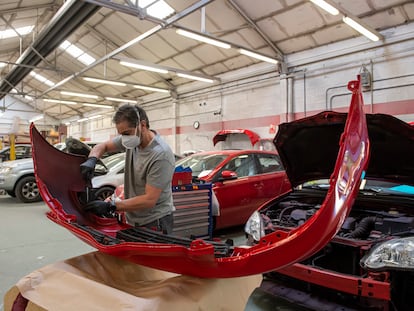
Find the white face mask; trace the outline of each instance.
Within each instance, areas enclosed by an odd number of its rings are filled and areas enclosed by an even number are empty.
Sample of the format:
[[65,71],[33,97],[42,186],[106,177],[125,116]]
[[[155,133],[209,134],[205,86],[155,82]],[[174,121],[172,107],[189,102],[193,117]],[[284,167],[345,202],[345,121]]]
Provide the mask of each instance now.
[[137,136],[137,127],[135,130],[135,134],[133,135],[122,135],[121,140],[123,146],[127,149],[132,149],[140,145],[140,136]]

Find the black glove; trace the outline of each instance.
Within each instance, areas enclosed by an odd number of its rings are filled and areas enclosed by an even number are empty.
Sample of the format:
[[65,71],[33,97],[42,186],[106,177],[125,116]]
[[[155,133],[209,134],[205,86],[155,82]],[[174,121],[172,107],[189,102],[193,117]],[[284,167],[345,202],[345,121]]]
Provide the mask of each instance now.
[[113,217],[115,212],[116,208],[115,204],[112,202],[108,202],[99,200],[95,200],[88,203],[84,206],[84,210],[88,212],[90,212],[99,216],[112,217]]
[[86,181],[90,181],[94,175],[94,172],[96,164],[98,159],[95,157],[89,157],[87,160],[80,165],[80,170],[83,177]]

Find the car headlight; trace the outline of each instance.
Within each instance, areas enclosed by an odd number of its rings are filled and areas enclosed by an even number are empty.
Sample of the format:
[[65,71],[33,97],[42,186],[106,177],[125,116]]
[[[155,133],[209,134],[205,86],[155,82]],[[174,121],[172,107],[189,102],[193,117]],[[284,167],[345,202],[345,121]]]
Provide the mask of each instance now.
[[361,261],[361,266],[368,269],[373,270],[381,270],[393,268],[396,269],[414,269],[414,237],[403,238],[393,239],[382,243],[377,246],[370,251]]
[[255,211],[250,217],[246,223],[245,227],[245,231],[247,234],[252,236],[255,241],[259,241],[261,237],[265,236],[264,225],[261,215],[258,211]]

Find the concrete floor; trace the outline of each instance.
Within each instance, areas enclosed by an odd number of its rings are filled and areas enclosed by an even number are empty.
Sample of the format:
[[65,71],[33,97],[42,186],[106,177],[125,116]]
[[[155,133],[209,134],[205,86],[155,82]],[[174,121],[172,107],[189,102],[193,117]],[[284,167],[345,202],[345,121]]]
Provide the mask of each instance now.
[[20,278],[33,271],[48,264],[66,259],[96,250],[80,240],[63,228],[50,221],[44,214],[49,210],[44,202],[28,204],[20,203],[15,199],[7,195],[0,195],[0,211],[1,215],[0,236],[0,310],[3,310],[3,296]]
[[[83,242],[63,228],[50,221],[45,215],[48,210],[47,205],[43,202],[28,204],[20,203],[15,199],[7,195],[0,195],[0,211],[2,215],[2,221],[0,228],[0,310],[3,310],[3,298],[6,292],[21,278],[33,271],[52,263],[94,251],[96,250]],[[299,310],[298,307],[273,297],[259,287],[251,296],[244,311],[291,310]],[[234,228],[227,231],[222,231],[216,235],[222,239],[232,238],[236,244],[243,244],[244,238],[242,232],[243,228]]]

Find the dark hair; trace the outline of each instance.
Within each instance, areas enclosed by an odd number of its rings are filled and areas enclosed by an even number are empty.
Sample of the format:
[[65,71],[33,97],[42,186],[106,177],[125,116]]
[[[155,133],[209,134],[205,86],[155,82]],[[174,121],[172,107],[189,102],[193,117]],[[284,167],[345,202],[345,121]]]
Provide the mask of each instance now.
[[141,121],[145,121],[146,127],[149,128],[149,122],[148,117],[144,109],[136,105],[125,104],[125,105],[120,106],[113,116],[113,121],[116,125],[117,124],[121,122],[126,121],[128,122],[129,126],[134,127],[138,126],[138,117]]

